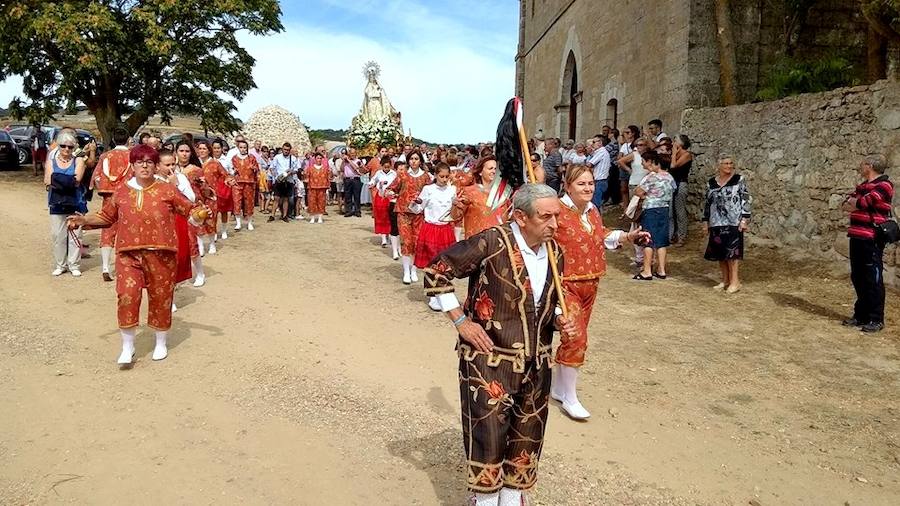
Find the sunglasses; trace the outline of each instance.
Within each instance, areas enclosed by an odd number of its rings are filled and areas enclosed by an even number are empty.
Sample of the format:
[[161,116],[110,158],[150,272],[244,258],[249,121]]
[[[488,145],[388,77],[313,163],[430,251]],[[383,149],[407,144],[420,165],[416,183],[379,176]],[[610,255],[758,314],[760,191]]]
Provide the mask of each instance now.
[[69,149],[73,149],[76,148],[72,145],[61,145],[58,147],[63,148]]

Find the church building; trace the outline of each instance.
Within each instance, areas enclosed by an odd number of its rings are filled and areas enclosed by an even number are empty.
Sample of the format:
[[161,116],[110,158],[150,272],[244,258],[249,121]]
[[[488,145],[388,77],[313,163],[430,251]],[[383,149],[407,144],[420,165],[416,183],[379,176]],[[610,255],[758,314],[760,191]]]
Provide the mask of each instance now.
[[[657,0],[520,0],[519,45],[516,60],[516,92],[525,102],[526,129],[532,135],[541,130],[545,136],[582,140],[599,132],[603,124],[621,129],[632,123],[643,128],[651,119],[660,118],[668,135],[677,134],[683,109],[722,105],[717,30],[716,4],[729,4],[734,46],[738,103],[753,101],[765,81],[766,73],[785,53],[799,58],[838,53],[853,62],[865,62],[867,26],[855,2],[819,0],[799,17],[785,10],[790,2],[775,0]],[[862,69],[859,77],[864,81],[866,69]]]

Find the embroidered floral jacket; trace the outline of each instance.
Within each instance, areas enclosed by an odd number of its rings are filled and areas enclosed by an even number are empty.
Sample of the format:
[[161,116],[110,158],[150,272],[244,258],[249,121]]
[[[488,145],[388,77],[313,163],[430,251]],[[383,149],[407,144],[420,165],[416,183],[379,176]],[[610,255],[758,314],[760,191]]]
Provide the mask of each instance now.
[[[453,292],[452,279],[469,277],[468,296],[462,307],[470,319],[484,328],[494,344],[494,350],[489,355],[487,362],[488,366],[498,366],[503,359],[512,362],[514,372],[524,372],[526,361],[534,359],[539,364],[550,365],[552,340],[557,299],[552,279],[552,269],[548,268],[544,291],[536,307],[522,256],[509,224],[490,228],[470,238],[457,243],[439,254],[425,270],[425,295],[432,296]],[[480,353],[460,338],[457,349],[464,360],[471,361]],[[548,245],[556,252],[558,270],[562,272],[564,261],[562,253],[554,240]]]

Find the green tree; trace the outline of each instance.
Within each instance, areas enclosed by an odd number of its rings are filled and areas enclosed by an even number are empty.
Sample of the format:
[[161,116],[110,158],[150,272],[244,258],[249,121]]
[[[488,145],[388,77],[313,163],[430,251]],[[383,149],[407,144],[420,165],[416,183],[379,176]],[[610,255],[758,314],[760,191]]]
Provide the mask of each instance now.
[[39,0],[20,0],[0,4],[0,81],[11,75],[23,75],[25,100],[17,96],[9,106],[14,115],[44,122],[56,113],[64,103],[81,102],[94,114],[100,134],[108,142],[115,127],[122,125],[133,134],[154,114],[159,114],[165,122],[176,112],[199,115],[203,128],[216,131],[231,131],[237,128],[234,103],[223,95],[241,99],[255,86],[251,71],[256,60],[237,42],[236,34],[243,29],[258,36],[282,31],[280,4],[277,0],[77,0],[54,2]]

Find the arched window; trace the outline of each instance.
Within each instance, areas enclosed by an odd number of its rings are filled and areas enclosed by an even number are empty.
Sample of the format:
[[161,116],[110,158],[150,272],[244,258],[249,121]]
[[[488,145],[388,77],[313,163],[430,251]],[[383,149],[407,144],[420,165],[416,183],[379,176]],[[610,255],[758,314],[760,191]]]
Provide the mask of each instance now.
[[618,100],[614,98],[607,101],[605,124],[613,128],[617,128],[618,112]]
[[565,106],[560,112],[564,111],[560,119],[560,130],[567,133],[567,139],[576,139],[577,127],[577,119],[579,90],[578,81],[578,71],[574,53],[570,51],[568,55],[562,80],[563,94],[562,92],[561,103]]

